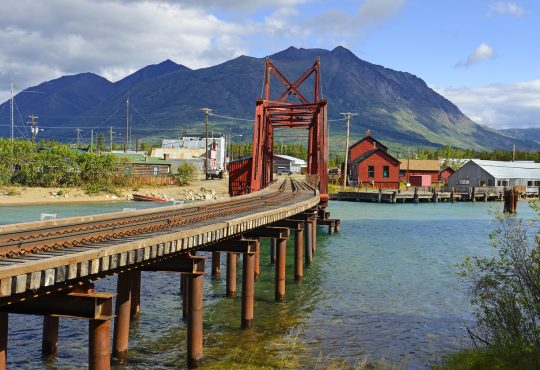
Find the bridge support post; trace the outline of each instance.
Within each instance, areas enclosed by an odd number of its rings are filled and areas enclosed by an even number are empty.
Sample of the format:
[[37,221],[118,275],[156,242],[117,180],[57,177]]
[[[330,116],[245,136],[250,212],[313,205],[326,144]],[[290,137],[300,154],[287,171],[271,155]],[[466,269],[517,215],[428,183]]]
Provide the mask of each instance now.
[[227,267],[226,290],[226,297],[232,297],[236,296],[237,292],[236,286],[237,260],[237,253],[227,252]]
[[45,315],[43,318],[43,323],[42,346],[42,354],[45,358],[50,355],[56,354],[58,350],[58,343],[59,321],[59,317],[50,315]]
[[0,370],[5,370],[7,367],[7,355],[8,333],[8,312],[0,312]]
[[116,315],[114,324],[113,347],[113,356],[116,357],[119,362],[123,364],[127,363],[130,321],[131,311],[131,304],[132,284],[134,275],[134,271],[129,271],[118,275],[117,286],[116,309]]
[[275,238],[271,238],[270,241],[271,245],[270,246],[270,262],[271,264],[275,264],[276,254],[276,249],[277,239]]
[[277,239],[276,259],[275,274],[275,301],[279,302],[283,300],[285,296],[286,276],[286,249],[287,239]]
[[247,251],[243,253],[242,285],[242,297],[241,320],[241,328],[251,328],[254,316],[254,293],[255,271],[255,265],[256,253],[251,253]]
[[313,233],[312,229],[314,224],[310,221],[306,221],[305,224],[305,261],[306,265],[310,265],[312,262],[313,254],[313,245],[312,247],[313,239]]
[[202,273],[196,274],[187,274],[187,280],[189,299],[189,311],[187,327],[187,364],[188,368],[195,368],[200,366],[203,356],[203,299],[204,277]]
[[258,280],[260,273],[260,240],[258,239],[256,239],[255,248],[255,258],[254,277],[255,281]]
[[110,369],[110,358],[111,354],[110,347],[110,342],[111,320],[103,320],[91,319],[89,322],[89,369],[94,370],[105,370]]
[[317,232],[317,219],[315,218],[311,221],[312,223],[312,231],[313,235],[312,240],[312,255],[314,256],[316,252],[316,248]]
[[212,252],[212,264],[211,275],[214,279],[215,278],[220,276],[220,252],[218,251],[216,252]]
[[296,281],[301,281],[303,278],[303,269],[304,237],[304,233],[303,229],[299,228],[299,229],[295,230],[294,253],[294,275]]
[[187,276],[185,274],[181,274],[182,297],[182,318],[184,321],[187,320],[189,313],[189,289]]
[[134,270],[132,273],[132,279],[131,302],[131,308],[130,317],[131,321],[135,321],[139,319],[140,315],[140,306],[141,284],[141,270]]

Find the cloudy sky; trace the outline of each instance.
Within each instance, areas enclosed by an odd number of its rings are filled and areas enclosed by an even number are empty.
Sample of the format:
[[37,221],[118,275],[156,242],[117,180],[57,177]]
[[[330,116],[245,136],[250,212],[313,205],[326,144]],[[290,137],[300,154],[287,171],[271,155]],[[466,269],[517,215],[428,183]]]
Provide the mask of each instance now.
[[514,1],[470,0],[335,0],[39,0],[2,0],[0,20],[0,101],[8,100],[10,80],[15,79],[17,92],[35,84],[67,74],[93,72],[115,81],[144,66],[169,59],[192,68],[210,66],[243,54],[260,57],[285,49],[289,46],[332,49],[339,44],[347,47],[362,59],[394,69],[412,73],[422,78],[434,89],[455,103],[476,122],[497,128],[518,127],[540,127],[540,2],[533,0]]

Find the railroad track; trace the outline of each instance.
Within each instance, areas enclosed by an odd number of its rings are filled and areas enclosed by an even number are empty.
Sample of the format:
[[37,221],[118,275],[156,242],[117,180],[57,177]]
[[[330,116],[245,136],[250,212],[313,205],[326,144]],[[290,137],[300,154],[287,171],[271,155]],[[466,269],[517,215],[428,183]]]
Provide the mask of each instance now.
[[263,194],[211,204],[183,206],[179,209],[171,207],[161,211],[153,210],[144,212],[138,211],[136,215],[127,214],[121,217],[116,214],[84,222],[69,222],[60,224],[48,222],[39,222],[31,223],[28,227],[8,229],[0,234],[0,260],[7,259],[23,255],[28,256],[35,253],[46,252],[68,248],[83,247],[87,245],[112,240],[117,240],[174,228],[179,226],[203,221],[218,217],[245,212],[267,206],[284,202],[292,199],[301,191],[314,191],[311,187],[304,183],[293,180],[285,180],[276,190],[267,192]]

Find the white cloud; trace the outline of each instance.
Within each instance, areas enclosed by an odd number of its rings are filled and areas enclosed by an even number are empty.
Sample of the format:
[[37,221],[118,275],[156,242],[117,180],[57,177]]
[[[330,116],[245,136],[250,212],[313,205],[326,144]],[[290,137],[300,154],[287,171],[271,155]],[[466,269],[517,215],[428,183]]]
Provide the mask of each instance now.
[[495,52],[492,46],[491,46],[486,43],[481,43],[467,58],[465,61],[461,61],[456,64],[456,67],[468,67],[478,63],[495,57]]
[[505,15],[509,15],[515,17],[521,17],[524,13],[524,9],[514,2],[509,2],[499,1],[490,5],[488,12],[489,17],[495,13]]
[[467,115],[476,122],[498,129],[505,128],[534,127],[540,128],[540,80],[535,80],[531,81],[523,82],[512,84],[500,84],[477,87],[447,88],[433,88],[439,93],[455,104]]

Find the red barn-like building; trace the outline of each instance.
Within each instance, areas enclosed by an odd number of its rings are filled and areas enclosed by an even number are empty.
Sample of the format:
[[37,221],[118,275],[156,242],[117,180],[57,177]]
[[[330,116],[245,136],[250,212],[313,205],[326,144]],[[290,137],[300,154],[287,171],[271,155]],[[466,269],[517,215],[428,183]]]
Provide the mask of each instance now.
[[349,159],[348,163],[349,181],[356,182],[358,186],[367,185],[378,188],[384,188],[399,189],[399,169],[400,161],[390,155],[387,151],[387,147],[372,137],[368,130],[365,137],[349,147]]
[[442,183],[447,184],[448,180],[448,178],[455,172],[451,167],[445,166],[447,167],[442,168],[439,173],[439,181]]

